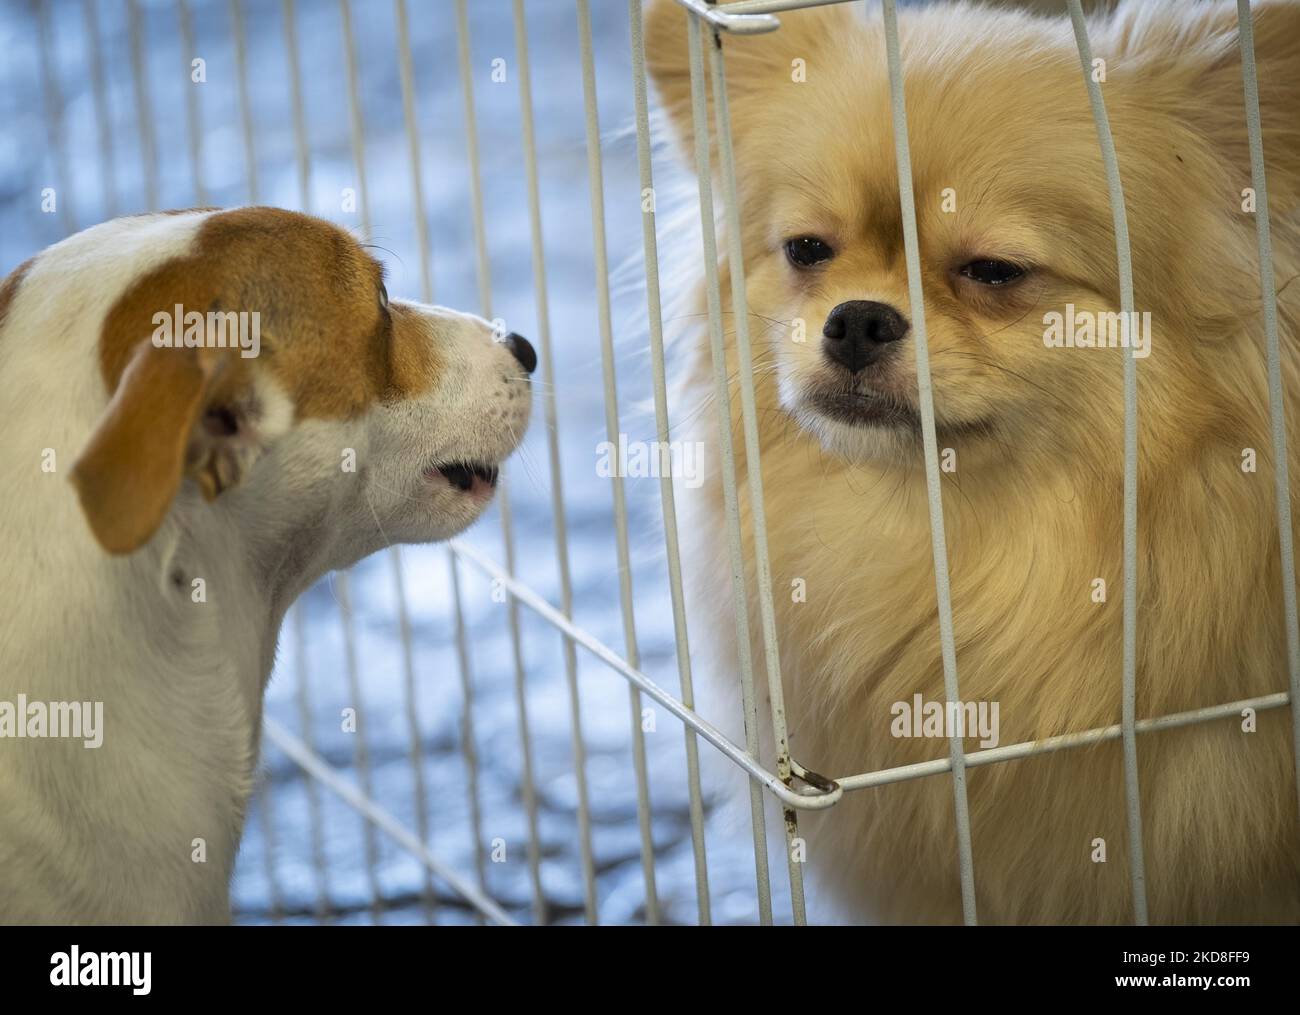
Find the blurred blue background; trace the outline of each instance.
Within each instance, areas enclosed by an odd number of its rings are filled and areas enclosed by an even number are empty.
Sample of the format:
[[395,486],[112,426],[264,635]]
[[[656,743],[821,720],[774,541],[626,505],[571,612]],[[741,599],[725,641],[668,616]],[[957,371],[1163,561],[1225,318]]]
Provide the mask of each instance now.
[[[5,0],[0,9],[0,120],[0,275],[69,231],[148,207],[139,103],[153,126],[159,207],[192,207],[198,200],[189,140],[189,100],[197,98],[204,203],[228,206],[250,201],[229,0],[189,0],[196,54],[206,62],[206,83],[193,84],[177,0],[139,0],[145,97],[133,83],[130,17],[126,0]],[[530,0],[526,3],[576,622],[619,651],[623,649],[610,483],[596,474],[597,445],[605,436],[577,14],[569,0]],[[409,13],[425,204],[414,208],[398,71],[397,32],[393,0],[352,0],[373,245],[388,267],[393,295],[420,297],[417,215],[428,221],[435,302],[479,311],[454,5],[450,0],[410,0]],[[341,710],[360,705],[374,797],[411,829],[417,823],[394,571],[383,553],[355,567],[349,584],[362,701],[349,695],[340,604],[333,575],[309,592],[285,627],[267,713],[310,740],[329,763],[355,778],[356,734],[342,732]],[[372,873],[361,819],[268,744],[263,795],[252,807],[234,886],[237,921],[417,922],[430,918],[421,865],[381,834]],[[245,28],[259,203],[302,209],[359,229],[359,216],[343,212],[342,191],[358,186],[350,139],[343,20],[336,0],[299,0],[294,6],[310,158],[310,193],[300,194],[283,5],[277,0],[237,0]],[[632,106],[629,22],[625,3],[592,3],[619,379],[620,427],[634,441],[654,438]],[[476,875],[447,551],[438,546],[402,550],[412,636],[420,757],[433,852],[469,878]],[[537,338],[514,35],[509,0],[471,0],[472,73],[482,167],[494,313],[521,334]],[[518,919],[531,920],[520,754],[507,611],[478,570],[461,565],[483,845],[503,839],[507,861],[485,864],[487,889]],[[601,922],[639,922],[645,916],[626,682],[578,650]],[[582,920],[574,773],[560,636],[521,608],[549,920]],[[695,922],[696,909],[681,725],[660,708],[648,744],[659,894],[666,921]],[[676,694],[678,686],[657,479],[627,479],[637,630],[644,671]],[[508,472],[521,579],[559,603],[546,441],[539,400],[534,427]],[[756,921],[752,846],[710,811],[708,842],[713,920],[722,923]],[[496,508],[464,538],[497,561],[504,556]],[[435,878],[437,921],[471,922],[473,913]],[[656,156],[656,183],[671,177],[671,158]],[[55,186],[59,210],[42,212],[41,193]],[[310,695],[305,726],[298,695],[303,674]],[[772,864],[778,893],[784,879],[778,855]],[[777,894],[777,920],[790,911]]]

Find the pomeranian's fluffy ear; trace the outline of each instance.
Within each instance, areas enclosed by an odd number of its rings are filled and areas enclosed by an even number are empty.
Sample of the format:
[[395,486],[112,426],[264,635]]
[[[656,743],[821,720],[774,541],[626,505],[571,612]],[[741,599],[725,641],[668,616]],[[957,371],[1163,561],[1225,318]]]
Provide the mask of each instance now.
[[[1230,173],[1248,186],[1251,173],[1236,3],[1227,2],[1154,4],[1131,1],[1117,10],[1111,22],[1110,52],[1116,55],[1115,75],[1120,78],[1129,70],[1140,76],[1145,89],[1152,82],[1165,86],[1150,93],[1152,99],[1166,106],[1215,146]],[[1274,212],[1288,213],[1300,206],[1300,0],[1262,0],[1252,5],[1254,45],[1268,188]]]
[[[836,4],[830,6],[780,14],[782,26],[777,32],[755,35],[728,35],[724,39],[728,99],[735,125],[734,136],[738,138],[744,135],[744,121],[758,111],[775,89],[795,83],[814,71],[815,57],[829,42],[840,38],[859,17],[852,9],[857,4]],[[674,0],[650,0],[645,15],[645,44],[648,69],[676,138],[688,156],[693,152],[693,137],[687,11]],[[712,117],[711,79],[708,75],[708,48],[702,48],[710,117]],[[701,25],[702,47],[713,46],[712,34],[706,25]]]

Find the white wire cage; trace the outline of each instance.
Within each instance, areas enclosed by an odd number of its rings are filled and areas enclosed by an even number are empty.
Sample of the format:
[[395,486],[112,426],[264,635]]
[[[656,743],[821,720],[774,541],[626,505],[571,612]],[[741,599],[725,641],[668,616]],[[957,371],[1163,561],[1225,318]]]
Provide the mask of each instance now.
[[[763,505],[763,483],[726,74],[728,37],[779,31],[782,12],[846,0],[685,0],[694,129],[696,194],[717,407],[746,736],[736,743],[696,711],[673,478],[665,472],[656,483],[659,577],[637,591],[639,522],[622,475],[609,476],[606,533],[615,558],[596,594],[602,611],[583,617],[575,584],[570,519],[584,511],[566,455],[565,411],[598,369],[603,438],[616,445],[624,426],[627,361],[617,337],[610,236],[627,237],[632,216],[640,220],[642,279],[633,287],[649,355],[637,379],[649,388],[655,438],[667,446],[671,435],[655,205],[641,200],[656,187],[640,0],[630,0],[615,20],[608,5],[483,2],[394,3],[377,24],[378,3],[282,1],[277,12],[282,54],[276,153],[266,153],[268,83],[250,52],[248,22],[267,23],[267,3],[127,0],[110,18],[129,42],[128,76],[114,92],[105,52],[105,7],[40,1],[31,4],[50,173],[58,185],[61,233],[80,227],[78,194],[93,190],[102,215],[166,205],[180,191],[195,205],[242,190],[238,201],[279,203],[335,218],[375,238],[375,194],[405,193],[414,263],[409,280],[425,301],[454,299],[433,283],[438,253],[467,262],[450,286],[490,320],[501,313],[488,176],[504,173],[524,201],[509,241],[527,256],[533,332],[540,352],[538,443],[547,471],[532,495],[547,499],[547,553],[521,553],[512,480],[499,492],[494,549],[480,528],[436,552],[391,549],[364,571],[365,600],[386,619],[393,647],[382,757],[374,752],[373,656],[364,651],[364,611],[346,573],[294,609],[282,639],[286,652],[264,722],[270,777],[257,797],[239,878],[261,883],[239,915],[252,920],[484,920],[499,923],[620,920],[806,922],[799,813],[833,808],[848,793],[931,776],[951,777],[964,920],[978,922],[965,769],[1118,740],[1123,746],[1133,911],[1139,924],[1147,915],[1137,763],[1138,735],[1290,705],[1300,697],[1300,659],[1277,321],[1249,3],[1238,1],[1269,370],[1290,690],[1173,715],[1137,719],[1137,360],[1124,356],[1124,657],[1120,724],[968,753],[956,734],[945,759],[880,770],[820,775],[789,749]],[[883,17],[917,365],[946,699],[960,701],[896,8],[888,0],[867,14]],[[548,120],[537,106],[580,109],[590,235],[585,331],[593,340],[581,379],[558,362],[566,347],[553,323],[555,238],[545,174]],[[747,905],[719,907],[709,802],[700,777],[700,750],[717,752],[751,779]],[[1112,201],[1123,314],[1133,313],[1133,282],[1121,177],[1079,0],[1059,4],[1071,17]],[[559,15],[571,29],[577,61],[575,78],[534,92],[530,27]],[[379,153],[365,87],[375,49],[357,42],[364,33],[390,35],[383,74],[395,73],[402,103]],[[484,91],[490,82],[513,95],[519,158],[484,159]],[[331,108],[346,124],[346,153],[313,142],[305,80],[332,76],[340,86]],[[627,687],[624,735],[592,787],[592,694],[603,712],[619,708],[609,690]],[[634,129],[634,155],[604,134],[597,84],[621,73]],[[514,819],[501,829],[485,818],[485,759],[506,741]],[[495,628],[501,660],[491,734],[485,738],[476,657],[484,615]],[[192,84],[196,60],[229,70],[228,118],[238,132],[206,130],[212,99]],[[422,73],[454,81],[460,124],[422,117]],[[455,766],[432,766],[429,714],[456,712]],[[86,66],[85,141],[78,152],[69,123],[68,63]],[[661,788],[675,779],[676,852],[669,857],[658,826]],[[568,737],[559,777],[536,758],[540,725]],[[765,814],[775,808],[785,819],[784,874],[772,877]],[[739,364],[740,448],[734,447],[724,342],[732,341]],[[463,206],[469,234],[445,238],[430,227],[440,201]],[[300,46],[300,29],[326,16],[337,22],[332,53]],[[613,779],[631,787],[632,811],[603,816],[599,797]],[[428,64],[424,42],[445,26],[457,66]],[[762,757],[755,699],[768,695],[774,756]],[[338,854],[358,847],[362,862],[347,888],[336,883]],[[648,717],[659,708],[681,728],[671,754]],[[319,743],[322,715],[343,713],[346,736]],[[445,621],[434,663],[421,656],[438,612]],[[116,168],[127,157],[137,164],[138,186],[121,189]],[[669,645],[646,661],[647,616]],[[353,204],[323,207],[324,173]],[[168,81],[174,118],[159,117],[155,90]],[[319,629],[333,627],[330,667],[320,667]],[[640,872],[610,885],[611,854]],[[613,848],[599,840],[614,823],[636,831]],[[329,704],[319,701],[321,668],[339,677]],[[753,544],[742,538],[738,503],[752,505]],[[333,842],[337,821],[360,831],[360,843]],[[284,810],[299,814],[291,840],[280,832]],[[412,587],[449,589],[430,606]],[[115,129],[126,119],[134,128],[127,154]],[[744,490],[737,487],[736,454],[746,461]],[[430,163],[455,150],[455,169]],[[184,141],[162,145],[177,122]],[[474,50],[486,29],[494,50]],[[553,678],[539,700],[539,670]],[[453,825],[464,842],[448,848]],[[614,200],[637,213],[613,213]]]

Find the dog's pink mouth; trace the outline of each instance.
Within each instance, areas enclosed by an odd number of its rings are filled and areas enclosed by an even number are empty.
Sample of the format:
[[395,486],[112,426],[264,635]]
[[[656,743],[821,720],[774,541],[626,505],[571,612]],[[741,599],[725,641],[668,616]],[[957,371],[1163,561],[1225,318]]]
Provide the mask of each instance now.
[[455,490],[467,493],[477,497],[490,497],[497,484],[499,476],[499,466],[482,463],[455,462],[429,466],[425,471],[426,478],[444,481]]

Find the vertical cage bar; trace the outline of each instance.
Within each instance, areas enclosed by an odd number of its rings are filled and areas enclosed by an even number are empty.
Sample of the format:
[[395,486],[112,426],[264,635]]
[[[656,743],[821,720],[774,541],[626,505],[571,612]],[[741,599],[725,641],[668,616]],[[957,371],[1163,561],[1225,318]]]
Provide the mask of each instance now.
[[[401,556],[393,546],[390,550],[391,571],[394,584],[399,635],[402,651],[403,693],[408,739],[408,758],[411,771],[417,834],[421,842],[427,846],[430,842],[430,827],[422,750],[422,739],[418,714],[418,699],[411,625],[405,589]],[[432,922],[435,912],[435,891],[430,872],[425,868],[420,900],[427,921]]]
[[[506,604],[512,659],[517,713],[521,735],[522,764],[524,784],[523,790],[529,831],[528,853],[532,883],[535,895],[534,904],[538,903],[541,890],[540,879],[540,847],[536,822],[536,801],[532,786],[531,738],[527,722],[526,671],[523,657],[520,627],[519,605],[515,597],[509,596]],[[505,570],[513,577],[516,573],[516,553],[511,503],[504,486],[500,491],[499,505]]]
[[[254,144],[247,90],[246,64],[244,54],[243,26],[237,0],[230,0],[232,38],[236,49],[240,96],[241,115],[243,120],[247,175],[250,203],[257,204]],[[268,775],[259,795],[259,810],[265,847],[265,870],[268,882],[270,918],[273,922],[279,922],[282,905],[282,895],[275,860],[276,836],[272,803],[273,785]],[[186,87],[193,97],[189,107],[190,124],[193,133],[192,152],[196,201],[201,205],[208,203],[202,181],[202,161],[198,90],[187,74]],[[191,61],[196,51],[188,0],[179,0],[183,40]]]
[[131,51],[132,73],[137,112],[136,116],[139,135],[145,206],[147,211],[157,210],[159,197],[156,146],[145,50],[144,26],[139,7],[139,0],[127,0]]
[[351,13],[350,0],[338,0],[342,23],[349,112],[350,138],[354,167],[357,178],[357,194],[360,230],[365,241],[370,241],[371,225],[364,148],[364,125],[359,88],[356,49]]
[[[884,0],[883,7],[897,168],[916,362],[939,622],[946,699],[952,703],[960,702],[944,519],[926,325],[902,69],[894,0]],[[963,913],[967,926],[977,923],[972,851],[962,730],[956,729],[949,738]]]
[[[717,247],[710,161],[711,134],[707,112],[707,87],[701,46],[706,45],[697,18],[693,13],[687,18],[694,146],[706,283],[705,287],[722,465],[722,474],[739,668],[740,672],[746,752],[757,764],[760,750],[741,525],[737,487],[730,390],[723,333],[719,252]],[[763,792],[760,784],[751,778],[749,785],[759,923],[766,926],[773,922]]]
[[[328,868],[323,842],[320,795],[315,779],[307,778],[304,782],[307,796],[312,865],[316,883],[316,916],[323,921],[330,919],[330,902]],[[314,751],[307,646],[305,608],[301,601],[292,607],[296,687],[296,699],[302,733],[300,737],[309,750]]]
[[[349,111],[350,139],[357,182],[357,199],[361,232],[367,241],[372,231],[365,164],[364,132],[354,34],[349,0],[339,0],[344,49]],[[356,763],[363,792],[367,798],[372,798],[373,790],[364,735],[363,710],[355,656],[354,621],[350,601],[350,577],[348,571],[337,574],[336,585],[342,611],[349,689],[356,713]],[[367,821],[365,842],[368,876],[373,898],[373,916],[376,923],[382,920],[382,891],[377,878],[378,849],[374,826]],[[390,562],[398,551],[390,548]]]
[[[637,142],[638,167],[642,206],[642,227],[653,388],[657,436],[662,450],[668,448],[670,438],[665,371],[655,212],[655,194],[652,171],[641,0],[629,0],[633,86]],[[668,471],[661,468],[660,491],[678,670],[683,704],[694,709],[694,695],[673,483]],[[711,920],[697,736],[689,726],[684,726],[690,817],[699,925],[709,925]]]
[[[539,355],[551,485],[551,508],[562,613],[567,619],[572,619],[573,597],[568,549],[567,512],[563,491],[555,372],[552,348],[533,105],[527,27],[522,0],[514,0],[514,25],[520,89],[521,119],[532,250],[532,263],[539,335]],[[589,923],[597,922],[594,886],[594,866],[587,796],[585,748],[582,737],[576,666],[576,649],[570,637],[561,638],[569,700],[572,735],[572,751],[578,790],[580,851],[586,898],[586,917]],[[539,880],[535,879],[535,906],[544,906]],[[536,818],[534,803],[530,819],[534,842]]]
[[484,226],[482,185],[478,143],[477,118],[475,108],[471,64],[472,60],[466,0],[456,0],[458,57],[461,80],[461,88],[467,139],[467,150],[470,172],[471,204],[475,239],[476,273],[480,304],[486,317],[491,318],[491,275]]
[[306,129],[305,108],[302,91],[299,47],[297,38],[295,0],[282,0],[282,15],[291,88],[291,98],[298,179],[299,203],[301,211],[311,213],[310,179],[310,160]]
[[483,838],[475,731],[473,720],[473,683],[464,615],[458,558],[449,548],[448,553],[453,595],[455,637],[464,705],[462,713],[461,733],[462,749],[466,765],[466,776],[478,887],[486,893],[486,868],[482,846]]
[[[601,342],[607,441],[617,447],[620,439],[605,227],[603,172],[598,115],[598,106],[588,0],[577,0],[593,235],[593,249],[597,280],[597,305]],[[637,791],[637,806],[648,925],[659,924],[645,740],[641,717],[642,701],[639,689],[629,685],[632,749]],[[626,657],[632,667],[640,667],[634,612],[625,491],[622,477],[615,468],[610,476],[613,494],[620,597]]]
[[247,178],[250,203],[256,205],[259,201],[259,184],[253,120],[248,78],[248,69],[246,31],[239,0],[229,0],[229,11],[235,58],[239,109],[246,165],[245,169]]
[[71,182],[63,135],[64,101],[59,83],[56,59],[53,49],[53,39],[50,32],[48,4],[39,2],[35,4],[39,36],[38,50],[42,77],[49,144],[56,182],[56,201],[65,235],[70,235],[77,230],[71,191]]
[[1270,415],[1275,464],[1275,496],[1279,530],[1290,696],[1297,788],[1300,794],[1300,620],[1297,615],[1296,577],[1292,533],[1288,449],[1277,315],[1277,296],[1272,248],[1253,33],[1253,17],[1247,0],[1238,0],[1239,47],[1241,52],[1244,94],[1253,185],[1256,196],[1256,226],[1263,314],[1267,348]]
[[[1123,638],[1122,733],[1130,870],[1136,924],[1144,925],[1148,922],[1142,825],[1136,747],[1136,627],[1137,605],[1137,447],[1138,436],[1137,359],[1127,352],[1123,355],[1125,412],[1124,425]],[[1092,74],[1092,53],[1080,0],[1067,0],[1084,78],[1096,126],[1108,186],[1116,244],[1121,308],[1125,321],[1133,321],[1134,305],[1131,253],[1123,191],[1114,143],[1100,86]]]
[[[456,7],[458,58],[465,122],[470,176],[472,217],[476,257],[476,275],[482,314],[496,326],[492,308],[491,279],[483,204],[481,165],[479,155],[477,123],[473,91],[468,15],[464,0],[458,0]],[[510,499],[503,469],[500,477],[497,495],[504,552],[509,572],[513,578],[515,553]],[[511,598],[507,605],[516,687],[524,683],[524,673],[517,603]],[[462,673],[466,694],[466,715],[468,719],[471,687],[468,676],[468,651],[462,656]],[[478,863],[483,866],[481,834],[476,844]],[[458,590],[455,599],[457,611],[462,608]],[[453,568],[457,567],[454,552],[450,551]]]
[[185,91],[186,125],[195,204],[202,206],[208,204],[203,167],[201,116],[199,91],[192,78],[193,62],[196,56],[196,49],[191,12],[188,0],[177,0],[177,13],[182,41],[184,69],[182,80]]
[[[463,0],[456,2],[456,52],[460,73],[460,95],[464,105],[465,137],[469,163],[469,193],[471,200],[478,299],[484,316],[498,326],[491,303],[491,265],[487,251],[487,232],[484,215],[484,191],[482,187],[482,166],[478,152],[478,117],[475,109],[471,49],[469,45],[469,11]],[[577,772],[578,824],[582,846],[582,871],[586,909],[590,923],[595,922],[595,868],[590,849],[590,814],[586,792],[585,754],[580,754],[581,762]],[[526,704],[523,642],[520,637],[519,604],[511,596],[506,605],[512,660],[515,671],[515,694],[521,725],[526,729]],[[511,513],[510,489],[503,469],[497,492],[497,505],[500,512],[500,530],[507,574],[515,577],[515,527]],[[541,857],[537,840],[536,815],[529,818],[529,850],[537,853],[533,870],[534,908],[546,906],[541,897]],[[525,738],[525,772],[532,767],[532,744]],[[576,676],[572,674],[571,690],[576,694]]]
[[395,0],[394,4],[398,38],[399,73],[402,97],[404,122],[407,138],[414,210],[414,221],[420,268],[421,300],[426,303],[433,302],[433,285],[430,246],[423,188],[422,163],[418,124],[415,106],[415,91],[409,30],[407,0]]
[[[787,786],[793,781],[787,730],[777,631],[775,623],[753,377],[752,347],[750,342],[741,225],[726,86],[724,49],[716,32],[714,45],[709,48],[725,217],[727,242],[729,250],[730,288],[735,319],[734,330],[739,369],[743,435],[750,500],[752,532],[771,719],[777,756],[777,774]],[[797,926],[806,923],[801,861],[796,858],[797,811],[787,806],[783,810],[793,918]]]
[[[406,0],[394,0],[404,121],[407,137],[417,243],[419,248],[421,296],[423,302],[432,303],[432,275],[423,189],[418,127],[414,102],[414,86]],[[422,762],[421,741],[416,704],[417,699],[410,625],[404,589],[400,554],[393,548],[391,559],[396,586],[400,628],[402,637],[408,729],[418,833],[422,842],[428,843],[430,834],[426,790]],[[426,868],[422,895],[426,919],[432,921],[435,905],[435,894],[430,872]]]
[[[547,908],[541,878],[541,851],[531,729],[529,724],[526,687],[526,673],[519,630],[519,604],[512,595],[507,602],[508,626],[512,633],[511,642],[515,697],[520,739],[522,793],[528,838],[526,852],[529,868],[534,920],[538,925],[545,924],[547,917]],[[516,563],[512,521],[508,499],[503,501],[502,525],[504,552],[504,568],[512,577],[516,571]]]
[[[362,793],[368,799],[374,798],[370,766],[355,640],[354,616],[351,603],[349,573],[342,570],[335,575],[335,593],[339,608],[344,647],[344,659],[349,698],[354,712],[354,763]],[[377,874],[379,855],[374,825],[366,820],[364,824],[364,847],[368,882],[372,898],[371,910],[374,922],[381,923],[383,914],[382,891]]]
[[[294,0],[282,0],[281,10],[289,69],[300,209],[305,212],[310,210],[309,177],[310,155],[307,140],[300,74],[300,64]],[[324,851],[320,794],[315,778],[307,778],[305,788],[307,795],[312,864],[316,882],[316,915],[320,921],[329,921],[331,913],[327,859]],[[292,609],[295,646],[297,702],[304,743],[312,750],[312,724],[305,609],[300,601]],[[250,116],[250,132],[246,138],[250,174],[255,172],[256,160],[253,154]],[[238,16],[238,0],[232,0],[232,20]],[[241,88],[245,87],[244,70],[241,65]],[[241,18],[236,34],[243,35]],[[254,187],[254,177],[250,175],[250,194]]]
[[259,818],[262,826],[264,853],[264,869],[268,884],[268,911],[271,922],[276,923],[280,922],[282,907],[282,898],[275,859],[275,833],[272,823],[273,808],[271,807],[272,783],[268,769],[264,771],[265,776],[258,797]]
[[104,68],[102,34],[98,17],[96,0],[83,0],[87,58],[89,62],[99,150],[99,166],[103,188],[102,197],[104,218],[109,219],[117,217],[117,205],[118,201],[111,112],[108,101],[108,87]]
[[[387,554],[394,583],[403,656],[404,700],[408,724],[409,753],[418,830],[422,843],[428,844],[429,826],[426,794],[423,774],[414,664],[408,608],[402,574],[401,554],[398,546],[389,546]],[[340,0],[347,72],[351,142],[358,185],[358,204],[362,233],[369,240],[372,225],[365,164],[364,123],[360,95],[356,48],[349,0]],[[480,886],[485,887],[483,876],[482,844],[477,813],[478,804],[475,754],[472,740],[471,699],[467,681],[464,726],[471,738],[464,746],[465,757],[473,775],[476,840],[476,856],[479,864]],[[426,872],[422,898],[426,914],[432,918],[434,905],[434,890]],[[399,35],[409,46],[405,18],[399,16]],[[421,244],[422,265],[428,273],[427,241]],[[418,150],[414,162],[416,186],[418,190]],[[423,206],[417,208],[417,221],[423,226]]]

